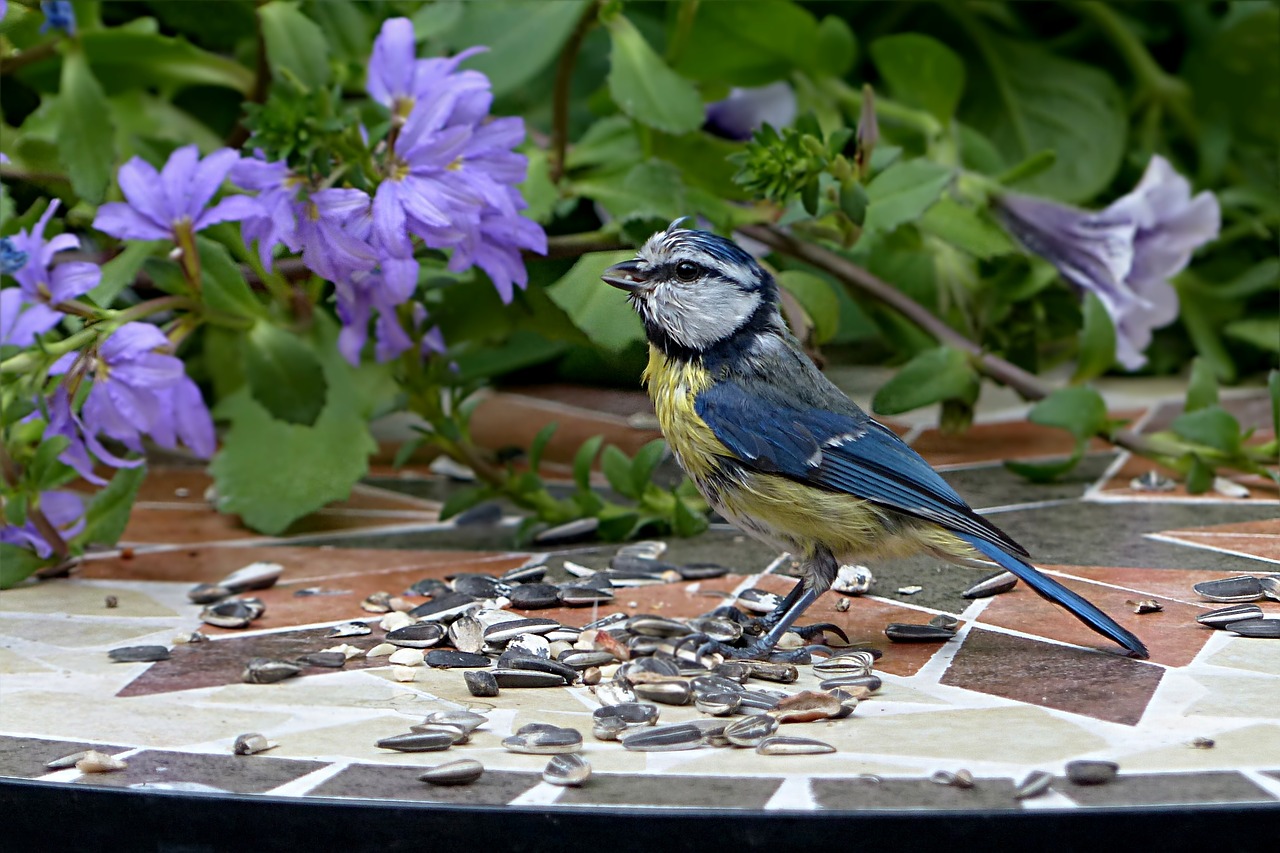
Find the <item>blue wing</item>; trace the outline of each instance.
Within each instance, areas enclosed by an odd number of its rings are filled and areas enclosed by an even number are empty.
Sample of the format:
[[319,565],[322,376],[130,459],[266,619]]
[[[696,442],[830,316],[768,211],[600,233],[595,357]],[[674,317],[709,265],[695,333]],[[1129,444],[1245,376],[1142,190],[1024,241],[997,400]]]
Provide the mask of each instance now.
[[1014,554],[1027,555],[1023,548],[976,513],[927,462],[890,431],[850,405],[847,413],[795,406],[777,401],[772,394],[753,394],[736,381],[722,381],[697,396],[694,409],[722,443],[749,469],[779,475],[814,486],[857,496],[987,542]]

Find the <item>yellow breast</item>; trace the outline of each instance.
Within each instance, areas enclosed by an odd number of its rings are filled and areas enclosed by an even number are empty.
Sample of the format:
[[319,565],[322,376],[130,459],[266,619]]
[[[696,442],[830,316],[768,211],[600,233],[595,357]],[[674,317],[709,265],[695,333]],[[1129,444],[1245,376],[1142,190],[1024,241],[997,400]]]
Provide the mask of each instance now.
[[723,446],[695,410],[696,395],[711,386],[711,377],[698,361],[685,362],[668,359],[658,348],[651,346],[649,359],[643,378],[662,431],[681,466],[695,481],[704,481],[714,473],[716,466],[715,457],[725,455]]

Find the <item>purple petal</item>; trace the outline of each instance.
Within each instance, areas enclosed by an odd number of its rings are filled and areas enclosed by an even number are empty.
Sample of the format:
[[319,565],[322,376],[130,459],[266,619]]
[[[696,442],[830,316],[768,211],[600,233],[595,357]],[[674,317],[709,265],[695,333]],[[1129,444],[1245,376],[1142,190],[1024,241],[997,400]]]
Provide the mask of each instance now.
[[113,383],[122,383],[137,389],[161,389],[174,384],[184,375],[182,362],[175,357],[153,353],[144,353],[135,358],[114,366],[110,369],[109,380]]
[[398,305],[406,301],[412,296],[417,284],[419,265],[418,261],[412,258],[402,259],[387,257],[381,260],[382,277],[389,300],[391,305]]
[[194,220],[193,231],[199,231],[212,225],[227,221],[238,221],[249,217],[258,216],[263,213],[263,208],[257,200],[249,196],[243,195],[235,195],[222,200],[212,207],[199,214]]
[[161,170],[159,191],[163,193],[166,200],[167,211],[171,215],[170,223],[175,222],[185,216],[194,219],[199,209],[192,211],[190,203],[193,176],[199,161],[199,150],[194,143],[174,150]]
[[140,355],[160,347],[166,347],[169,343],[168,339],[158,327],[143,322],[129,322],[120,327],[101,344],[99,352],[108,365],[114,365],[120,362],[136,358]]
[[368,67],[367,91],[378,102],[390,107],[395,99],[412,96],[411,87],[415,66],[415,34],[412,22],[404,17],[385,20],[374,43]]
[[[158,227],[163,226],[167,234],[169,224],[177,218],[176,212],[171,208],[165,195],[159,174],[153,166],[135,155],[121,167],[118,174],[118,182],[129,205],[140,216],[150,221]],[[106,231],[95,220],[95,228]],[[99,209],[99,219],[102,214],[102,208]]]
[[173,404],[177,433],[183,444],[199,457],[206,459],[211,457],[216,449],[216,437],[213,423],[210,413],[196,384],[189,378],[184,376],[173,390],[171,397]]
[[55,236],[46,242],[40,252],[39,265],[46,267],[50,266],[56,253],[63,251],[78,249],[80,245],[79,238],[71,234],[64,233]]
[[49,284],[52,301],[56,304],[74,298],[90,291],[99,284],[101,277],[101,269],[98,265],[87,262],[69,262],[58,265],[52,270]]
[[315,205],[320,217],[332,219],[345,223],[348,219],[367,210],[370,203],[368,195],[362,191],[357,189],[330,188],[315,192],[310,195],[311,202]]
[[160,226],[125,203],[111,202],[99,207],[93,225],[97,230],[120,239],[155,240],[171,239],[172,233],[171,228]]
[[[0,305],[0,343],[26,347],[35,343],[36,337],[50,331],[63,319],[60,313],[43,304],[26,302],[20,289],[16,288],[9,288],[0,292],[5,297]],[[7,295],[11,293],[16,294],[16,298]]]
[[207,206],[233,166],[241,159],[238,152],[229,148],[223,148],[213,152],[199,162],[191,174],[189,187],[187,189],[187,206],[184,212],[194,220],[198,218],[201,211]]
[[378,187],[373,203],[373,242],[387,253],[403,257],[411,254],[411,247],[406,232],[406,221],[404,209],[400,199],[401,183],[391,180],[386,180]]
[[380,362],[384,363],[392,360],[413,347],[413,342],[399,321],[396,313],[384,311],[380,313],[375,325],[377,336],[377,343],[375,349],[375,358]]

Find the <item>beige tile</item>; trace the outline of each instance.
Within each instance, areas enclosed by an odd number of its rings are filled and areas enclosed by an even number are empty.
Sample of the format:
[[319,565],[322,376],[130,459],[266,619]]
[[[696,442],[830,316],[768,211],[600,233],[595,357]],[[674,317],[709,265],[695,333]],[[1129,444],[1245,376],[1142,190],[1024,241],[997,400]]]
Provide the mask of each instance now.
[[133,644],[132,641],[163,633],[164,639],[156,642],[167,643],[175,632],[159,626],[125,620],[118,622],[77,620],[60,616],[32,619],[7,618],[0,615],[0,637],[8,636],[70,649]]
[[0,644],[0,673],[11,675],[13,674],[47,672],[52,669],[45,664],[13,651]]
[[[1207,690],[1207,694],[1186,712],[1188,716],[1203,716],[1275,718],[1280,714],[1280,679],[1262,677],[1198,674],[1193,677]],[[1277,760],[1280,760],[1280,749],[1277,749]]]
[[1257,724],[1212,736],[1216,746],[1210,749],[1192,748],[1181,742],[1124,757],[1121,761],[1124,770],[1194,771],[1235,770],[1252,767],[1273,768],[1280,765],[1280,724]]
[[1248,638],[1234,638],[1225,647],[1209,657],[1207,662],[1215,665],[1276,675],[1280,675],[1280,643]]
[[[0,597],[0,612],[59,613],[126,618],[135,617],[176,616],[175,611],[138,590],[81,584],[73,580],[56,580],[6,591]],[[115,595],[119,601],[116,608],[105,608],[104,600],[107,595]]]
[[[418,721],[390,715],[330,726],[278,734],[271,738],[279,742],[279,746],[270,752],[272,756],[303,758],[348,758],[357,762],[429,766],[455,758],[454,751],[426,753],[404,753],[378,748],[375,744],[379,739],[407,733],[410,725]],[[451,757],[446,759],[441,757],[447,754]]]

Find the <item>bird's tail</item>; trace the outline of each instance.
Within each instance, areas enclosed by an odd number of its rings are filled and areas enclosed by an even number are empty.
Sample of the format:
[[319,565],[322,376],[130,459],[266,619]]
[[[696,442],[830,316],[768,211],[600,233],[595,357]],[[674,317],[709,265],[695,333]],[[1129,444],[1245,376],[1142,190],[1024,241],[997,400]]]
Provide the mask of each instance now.
[[1022,580],[1041,596],[1062,606],[1093,630],[1111,639],[1127,649],[1132,657],[1144,659],[1150,657],[1147,648],[1134,634],[1122,627],[1104,612],[1083,597],[1043,574],[1021,559],[1007,553],[994,544],[967,534],[955,534],[977,550]]

